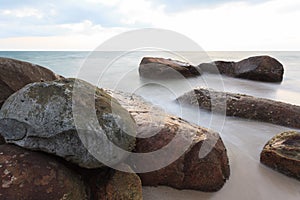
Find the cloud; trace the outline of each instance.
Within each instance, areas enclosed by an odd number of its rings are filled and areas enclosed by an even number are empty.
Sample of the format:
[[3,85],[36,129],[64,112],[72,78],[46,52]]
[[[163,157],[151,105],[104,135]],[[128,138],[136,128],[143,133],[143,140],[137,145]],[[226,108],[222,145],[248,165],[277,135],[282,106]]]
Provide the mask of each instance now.
[[155,9],[154,5],[144,4],[144,8],[136,7],[133,8],[142,10],[138,12],[128,12],[123,16],[123,20],[136,23],[148,23],[151,27],[162,28],[173,30],[183,34],[193,39],[204,48],[208,50],[299,50],[300,44],[300,28],[296,25],[300,16],[300,12],[289,12],[288,10],[292,8],[300,10],[300,5],[297,1],[289,0],[283,1],[276,0],[257,3],[251,3],[244,1],[235,1],[229,2],[212,7],[198,7],[173,13],[164,12],[165,6],[160,9]]
[[[86,49],[95,47],[105,38],[121,32],[135,28],[146,28],[150,27],[168,29],[184,34],[194,40],[206,50],[299,50],[300,44],[300,29],[297,25],[300,18],[300,3],[293,0],[267,0],[263,1],[253,0],[248,1],[240,0],[214,0],[210,1],[182,0],[113,0],[109,1],[103,0],[88,0],[82,1],[68,0],[64,1],[50,0],[45,3],[29,0],[20,1],[16,0],[14,5],[9,0],[4,0],[0,12],[0,48],[18,48],[27,48],[19,42],[23,39],[29,49],[34,48],[42,49],[48,47],[55,48],[55,44],[59,49],[63,46],[67,49],[80,47]],[[74,39],[73,44],[69,39]],[[31,43],[25,41],[33,41]]]
[[36,9],[32,8],[24,8],[22,9],[10,9],[0,10],[0,14],[3,15],[8,15],[19,18],[30,17],[35,17],[39,19],[41,19],[43,17],[43,13]]
[[[81,31],[76,29],[78,33],[74,34],[61,35],[55,36],[48,36],[40,37],[42,36],[28,37],[24,37],[0,38],[0,50],[92,50],[94,49],[103,42],[112,37],[128,30],[129,29],[123,28],[103,28],[90,26],[92,31],[88,34],[90,35],[84,34],[80,34]],[[71,30],[75,28],[74,27],[70,27]]]
[[126,25],[143,24],[150,24],[154,21],[158,21],[160,17],[165,17],[165,15],[164,11],[165,5],[156,5],[147,0],[131,0],[130,3],[123,1],[118,4],[117,5],[117,10],[122,16],[121,24],[122,23]]
[[166,12],[175,12],[187,10],[197,8],[213,8],[219,6],[223,4],[235,2],[243,2],[249,4],[258,4],[263,3],[271,0],[209,0],[205,1],[193,0],[155,0],[151,2],[154,2],[159,3],[165,5],[165,8]]

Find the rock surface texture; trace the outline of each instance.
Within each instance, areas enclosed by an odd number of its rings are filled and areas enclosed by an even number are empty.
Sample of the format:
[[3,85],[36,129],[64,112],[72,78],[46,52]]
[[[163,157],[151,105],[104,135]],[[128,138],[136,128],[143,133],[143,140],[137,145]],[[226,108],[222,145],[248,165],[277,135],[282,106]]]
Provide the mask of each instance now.
[[200,75],[199,69],[198,71],[197,67],[196,67],[184,62],[179,61],[170,59],[158,58],[148,57],[144,57],[141,62],[139,68],[139,73],[141,77],[153,79],[165,79],[174,78],[195,77]]
[[232,116],[265,122],[271,123],[284,126],[296,128],[300,128],[300,106],[290,104],[267,99],[261,98],[257,98],[249,95],[221,92],[203,88],[197,88],[185,94],[176,99],[181,103],[190,104],[198,106],[203,109],[210,110],[225,112],[227,116]]
[[199,65],[199,68],[204,72],[218,73],[233,77],[246,79],[259,81],[270,82],[282,82],[283,78],[284,69],[282,64],[276,59],[269,56],[256,56],[254,57],[250,57],[246,59],[236,62],[217,61],[210,63],[204,63]]
[[67,168],[62,164],[58,162],[53,158],[44,154],[44,153],[30,151],[13,145],[6,145],[0,145],[0,185],[1,183],[0,192],[0,199],[5,200],[11,200],[15,199],[22,200],[34,199],[53,200],[63,199],[68,200],[83,200],[87,199],[86,189],[85,185],[79,176],[71,170]]
[[[73,94],[75,79],[65,79],[57,81],[29,84],[8,98],[0,112],[0,132],[6,141],[28,149],[43,151],[63,158],[68,161],[85,168],[96,168],[103,167],[104,163],[117,164],[127,157],[128,153],[121,152],[112,147],[117,146],[125,150],[130,151],[134,149],[135,143],[134,131],[135,124],[128,111],[123,108],[117,101],[102,90],[93,86],[86,82],[79,80],[75,82],[78,89],[79,95],[75,97]],[[75,123],[74,119],[77,114],[80,119]],[[79,109],[75,115],[74,111],[74,105]],[[95,92],[91,97],[89,90]],[[89,107],[95,108],[89,113]]]
[[[142,192],[142,184],[140,178],[131,170],[132,173],[123,172],[121,171],[111,170],[111,171],[107,176],[106,180],[104,182],[102,176],[98,177],[99,181],[95,182],[94,186],[96,186],[94,189],[94,199],[101,200],[141,200],[143,199]],[[130,167],[128,165],[126,170],[130,171]]]
[[273,137],[264,147],[261,153],[260,159],[262,163],[271,168],[291,177],[297,178],[300,182],[300,133],[295,131],[287,131],[289,132],[284,132]]
[[[135,150],[136,153],[142,153],[153,152],[161,149],[169,144],[177,136],[184,140],[189,140],[190,144],[174,162],[169,165],[151,172],[139,173],[143,185],[150,186],[165,185],[180,189],[192,189],[211,192],[219,190],[224,184],[229,177],[230,171],[226,149],[219,135],[214,132],[189,123],[177,117],[165,113],[160,109],[154,107],[138,96],[126,94],[121,92],[111,91],[107,91],[115,98],[119,101],[122,106],[128,110],[134,118],[137,124],[137,142]],[[178,151],[182,151],[180,142],[175,142],[174,147],[170,152],[163,153],[159,156],[155,156],[147,160],[138,160],[134,165],[141,166],[146,168],[157,163],[162,163]],[[204,158],[199,158],[199,153],[200,149],[205,142],[210,151]],[[128,160],[131,161],[132,157],[131,155]],[[136,171],[134,166],[131,167]]]
[[26,85],[35,82],[50,81],[62,78],[55,74],[50,70],[43,67],[26,62],[21,61],[8,58],[0,58],[0,108],[6,99],[12,94],[20,89]]

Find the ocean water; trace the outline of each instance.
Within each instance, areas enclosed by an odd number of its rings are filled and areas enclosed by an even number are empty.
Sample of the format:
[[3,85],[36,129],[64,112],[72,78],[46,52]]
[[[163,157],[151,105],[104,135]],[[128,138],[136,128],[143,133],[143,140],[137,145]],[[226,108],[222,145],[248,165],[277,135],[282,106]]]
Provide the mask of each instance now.
[[[210,128],[219,132],[227,148],[230,161],[231,171],[230,179],[220,191],[215,193],[207,193],[185,190],[181,191],[166,187],[143,187],[144,199],[167,199],[174,200],[185,199],[189,200],[208,199],[226,199],[237,200],[270,199],[279,200],[283,199],[296,200],[300,199],[300,182],[285,176],[260,164],[259,160],[260,152],[267,141],[273,136],[283,131],[292,130],[291,128],[237,118],[214,115],[206,111],[176,103],[174,99],[195,87],[202,86],[224,91],[242,93],[281,101],[293,104],[300,105],[300,52],[181,52],[174,53],[168,52],[145,51],[133,52],[99,52],[95,53],[85,52],[65,52],[55,51],[49,52],[45,51],[41,52],[31,51],[24,52],[2,51],[0,57],[8,57],[27,61],[44,66],[65,77],[78,77],[86,80],[100,87],[124,91],[141,95],[147,100],[160,107],[169,113],[175,114],[189,121],[205,127]],[[266,83],[232,78],[218,75],[206,74],[196,78],[172,80],[156,81],[141,79],[138,73],[138,66],[143,56],[153,56],[185,60],[195,64],[217,60],[226,60],[237,61],[255,55],[269,55],[279,60],[285,67],[284,79],[282,83]]]

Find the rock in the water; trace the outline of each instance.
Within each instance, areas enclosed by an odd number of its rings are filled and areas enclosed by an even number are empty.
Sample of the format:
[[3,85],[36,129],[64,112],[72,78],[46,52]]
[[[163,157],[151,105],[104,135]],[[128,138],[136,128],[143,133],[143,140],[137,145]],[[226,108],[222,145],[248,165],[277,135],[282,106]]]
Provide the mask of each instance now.
[[83,200],[88,199],[85,185],[79,176],[71,170],[65,167],[65,166],[49,156],[48,156],[43,153],[30,151],[13,145],[6,145],[0,145],[0,185],[1,183],[0,192],[0,199],[4,200],[21,199],[32,199],[55,200],[61,199],[72,200]]
[[[29,84],[8,98],[1,110],[0,115],[0,132],[8,144],[12,143],[28,149],[44,151],[63,158],[73,163],[85,168],[96,168],[103,167],[107,162],[111,165],[117,164],[123,160],[128,156],[128,152],[135,148],[135,125],[134,121],[128,112],[113,98],[102,90],[91,85],[84,81],[72,79],[59,80],[59,81],[36,83]],[[79,94],[74,96],[74,85],[75,84]],[[113,147],[117,146],[127,151],[120,151]],[[74,107],[76,104],[77,113],[74,113]],[[74,120],[77,117],[76,125]]]
[[26,85],[35,82],[50,81],[62,78],[47,69],[43,67],[26,62],[21,61],[8,58],[0,58],[0,108],[6,99],[12,94],[20,89]]
[[158,58],[148,57],[144,57],[141,62],[139,68],[139,73],[141,77],[153,79],[161,79],[178,78],[191,77],[195,77],[200,75],[200,73],[197,68],[197,67],[193,66],[188,63],[170,59]]
[[94,185],[94,190],[92,190],[92,192],[94,196],[93,198],[99,200],[141,200],[143,199],[142,192],[142,184],[140,178],[131,170],[129,166],[127,166],[127,170],[133,172],[131,173],[123,172],[121,171],[111,170],[110,174],[106,176],[106,177],[103,181],[103,176],[98,176],[98,180]]
[[[282,64],[276,59],[269,56],[255,56],[236,62],[217,61],[210,63],[204,63],[199,65],[199,68],[203,71],[207,71],[207,72],[224,74],[228,76],[239,78],[268,82],[282,82],[283,78],[284,69]],[[214,69],[216,66],[217,70]]]
[[[213,108],[216,112],[225,110],[227,116],[232,116],[265,122],[276,124],[289,127],[300,128],[300,106],[290,104],[267,99],[262,98],[258,98],[248,95],[231,93],[214,91],[214,90],[202,88],[195,88],[194,90],[186,93],[178,98],[177,100],[182,103],[191,104],[199,107],[203,109],[210,110]],[[219,103],[223,101],[225,103]]]
[[[217,133],[189,123],[175,116],[169,115],[163,112],[159,108],[155,108],[140,97],[139,96],[126,94],[122,92],[108,91],[132,114],[137,124],[137,136],[143,138],[137,138],[135,153],[144,153],[156,151],[167,145],[177,136],[181,138],[190,139],[190,146],[180,154],[179,158],[169,165],[155,171],[138,174],[141,178],[143,185],[150,186],[165,185],[180,189],[192,189],[204,191],[216,191],[220,189],[229,177],[230,171],[226,149],[220,137]],[[178,151],[182,151],[181,144],[175,142],[174,147],[171,151],[148,160],[137,160],[136,165],[147,168],[150,165],[154,165],[158,163],[163,163],[171,157]],[[209,153],[203,158],[199,158],[199,153],[200,149],[204,143],[212,145]],[[134,155],[132,155],[128,159],[129,162]],[[135,172],[136,170],[135,166],[131,166]]]
[[260,159],[262,163],[284,174],[297,179],[300,180],[300,133],[295,131],[287,131],[289,132],[284,132],[275,136],[264,146]]

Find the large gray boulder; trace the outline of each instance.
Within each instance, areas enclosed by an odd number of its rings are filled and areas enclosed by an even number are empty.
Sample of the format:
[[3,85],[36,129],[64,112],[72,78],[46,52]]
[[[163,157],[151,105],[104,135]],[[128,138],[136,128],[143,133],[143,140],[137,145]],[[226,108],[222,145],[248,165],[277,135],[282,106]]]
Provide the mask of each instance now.
[[[102,90],[91,85],[84,81],[72,79],[65,79],[57,81],[29,84],[8,98],[1,109],[0,116],[0,132],[8,144],[12,143],[28,149],[43,151],[63,158],[66,160],[85,168],[97,168],[102,167],[107,163],[111,165],[117,164],[126,158],[135,145],[135,124],[129,113],[113,98]],[[74,96],[75,88],[76,83],[77,95]],[[119,150],[116,146],[120,147],[123,151]],[[90,91],[94,92],[91,97]],[[90,111],[90,107],[95,110]]]
[[269,56],[255,56],[239,61],[240,62],[217,61],[210,63],[203,63],[199,65],[200,69],[205,72],[218,73],[233,77],[259,81],[270,82],[282,82],[283,78],[284,69],[282,64],[276,59]]
[[62,78],[57,75],[50,70],[40,66],[26,62],[8,58],[0,58],[0,108],[6,99],[11,95],[26,85],[35,82],[50,81]]

